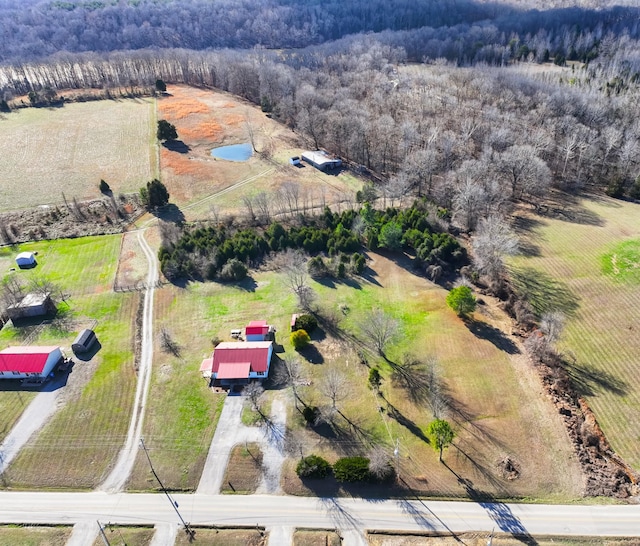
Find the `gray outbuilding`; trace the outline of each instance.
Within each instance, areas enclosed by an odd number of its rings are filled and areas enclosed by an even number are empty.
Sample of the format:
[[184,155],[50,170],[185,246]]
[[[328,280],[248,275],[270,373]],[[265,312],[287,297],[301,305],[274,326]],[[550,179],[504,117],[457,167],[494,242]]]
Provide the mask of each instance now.
[[74,353],[83,353],[88,352],[97,340],[97,338],[94,331],[90,329],[83,329],[76,338],[72,345],[72,349]]

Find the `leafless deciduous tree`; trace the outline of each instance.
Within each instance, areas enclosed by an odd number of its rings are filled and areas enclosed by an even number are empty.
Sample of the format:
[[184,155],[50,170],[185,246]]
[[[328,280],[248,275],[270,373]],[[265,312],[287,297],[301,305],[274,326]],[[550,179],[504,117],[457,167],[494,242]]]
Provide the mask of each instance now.
[[360,320],[358,324],[359,328],[364,336],[368,340],[373,344],[379,355],[385,356],[384,352],[387,345],[394,339],[397,334],[399,329],[399,322],[391,316],[380,309],[375,309],[368,315]]
[[181,354],[181,349],[180,345],[176,342],[171,333],[164,325],[160,331],[160,343],[161,347],[164,352],[169,353],[179,358]]
[[497,216],[491,216],[480,221],[477,231],[471,242],[476,268],[482,274],[486,276],[495,288],[500,287],[504,274],[504,256],[516,254],[518,247],[517,238],[504,219]]
[[298,403],[302,401],[299,395],[299,387],[307,382],[305,378],[302,366],[299,359],[294,357],[286,357],[281,360],[281,366],[278,367],[275,376],[275,380],[279,383],[283,385],[291,386],[294,396],[294,402],[297,410],[298,406]]
[[370,452],[368,456],[369,460],[369,471],[377,480],[382,481],[388,479],[392,476],[394,471],[389,454],[385,449],[379,446],[375,446]]
[[348,382],[346,376],[338,370],[334,368],[329,370],[323,377],[318,386],[319,391],[329,399],[331,403],[331,407],[334,411],[338,409],[338,403],[347,398],[349,393],[348,388]]
[[162,220],[159,220],[160,234],[161,236],[162,246],[166,248],[172,248],[176,244],[179,239],[181,235],[181,228],[174,223]]
[[315,293],[308,283],[309,276],[307,270],[307,257],[300,251],[288,250],[279,256],[277,264],[285,275],[285,281],[287,285],[296,296],[298,300],[298,305],[305,310],[311,310],[315,299]]
[[540,325],[540,330],[549,341],[551,343],[556,343],[559,339],[564,328],[565,320],[564,314],[558,311],[554,311],[542,315]]
[[253,203],[256,211],[257,219],[258,223],[262,225],[267,224],[271,221],[271,206],[269,197],[267,193],[263,191],[256,194],[253,199]]
[[15,275],[9,275],[2,281],[2,300],[5,308],[18,303],[24,298],[25,294],[24,286],[22,284]]
[[264,388],[259,382],[255,381],[248,384],[243,388],[242,392],[249,402],[253,410],[261,414],[261,404],[262,398],[264,394]]

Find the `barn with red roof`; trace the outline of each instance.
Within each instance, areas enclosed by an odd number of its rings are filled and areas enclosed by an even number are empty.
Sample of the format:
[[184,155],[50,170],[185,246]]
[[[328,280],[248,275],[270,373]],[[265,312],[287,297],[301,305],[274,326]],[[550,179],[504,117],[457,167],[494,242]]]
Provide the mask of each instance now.
[[257,321],[251,321],[245,328],[245,338],[247,342],[256,341],[275,341],[275,327],[268,325],[267,321],[263,320],[259,320]]
[[273,343],[269,341],[249,341],[245,342],[223,342],[217,345],[211,358],[204,359],[200,368],[203,375],[211,377],[213,383],[222,386],[228,386],[246,383],[253,379],[260,380],[266,379],[269,373],[270,365],[273,352]]
[[23,379],[27,378],[40,379],[46,379],[60,361],[65,359],[59,346],[18,346],[16,347],[8,347],[0,352],[0,379]]

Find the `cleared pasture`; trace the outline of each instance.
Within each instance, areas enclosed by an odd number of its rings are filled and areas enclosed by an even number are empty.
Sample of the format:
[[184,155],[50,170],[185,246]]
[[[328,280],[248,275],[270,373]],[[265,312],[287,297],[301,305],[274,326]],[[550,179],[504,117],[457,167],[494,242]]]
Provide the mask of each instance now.
[[[565,500],[580,497],[582,478],[562,424],[548,401],[540,396],[541,389],[515,341],[497,330],[505,318],[497,309],[487,309],[468,324],[459,319],[445,304],[446,291],[411,272],[409,260],[372,254],[370,275],[351,286],[347,283],[315,285],[325,316],[332,316],[345,336],[342,340],[328,335],[313,342],[324,361],[308,365],[306,371],[313,386],[300,388],[306,403],[326,406],[329,400],[318,390],[328,369],[337,367],[349,380],[348,394],[339,406],[352,423],[343,423],[335,438],[306,430],[298,412],[291,410],[289,422],[306,436],[309,451],[322,454],[330,460],[346,455],[367,455],[372,446],[383,446],[408,487],[423,494],[459,498],[484,494],[499,498],[524,497],[551,500]],[[390,365],[375,354],[360,331],[359,324],[368,320],[371,309],[381,308],[399,322],[400,334],[386,352],[389,362],[401,362],[407,352],[424,362],[430,355],[436,359],[450,404],[444,414],[456,431],[455,444],[444,453],[445,465],[440,464],[426,434],[428,424],[433,418],[426,400],[413,402],[405,391],[392,383]],[[370,366],[378,366],[383,377],[382,395],[377,397],[367,385],[369,368],[361,364],[351,342],[353,338],[364,344]],[[292,473],[292,465],[287,473],[285,488],[292,493],[309,494],[313,492]],[[517,479],[506,479],[498,463],[508,456],[521,468]],[[389,486],[381,486],[371,494],[388,495]],[[397,440],[400,457],[395,462],[392,456]]]
[[[299,386],[300,394],[308,404],[325,405],[329,402],[320,392],[320,386],[329,369],[339,369],[347,379],[347,397],[338,404],[351,423],[341,422],[339,433],[306,429],[298,411],[290,403],[288,423],[293,433],[303,438],[305,453],[320,453],[332,460],[346,454],[366,454],[373,445],[383,445],[390,454],[399,439],[401,475],[410,487],[425,494],[463,498],[469,495],[457,476],[464,478],[475,490],[499,497],[529,497],[548,500],[565,500],[580,497],[581,476],[561,422],[535,382],[535,375],[516,349],[489,327],[506,318],[490,309],[477,317],[478,330],[468,327],[445,306],[446,291],[407,269],[410,263],[373,254],[368,276],[339,283],[313,283],[321,313],[336,329],[328,326],[312,336],[312,347],[300,355],[307,385]],[[182,479],[178,472],[189,465],[171,463],[177,452],[171,442],[163,442],[161,428],[166,425],[174,431],[180,419],[167,410],[172,382],[197,377],[200,360],[212,352],[211,338],[230,340],[230,330],[246,325],[250,320],[264,319],[276,326],[279,358],[296,356],[289,341],[290,314],[299,310],[280,273],[264,269],[241,284],[192,283],[183,288],[169,287],[158,290],[157,327],[167,326],[183,350],[179,359],[159,356],[164,363],[157,367],[151,398],[157,409],[148,412],[144,440],[154,443],[153,459],[169,488],[195,487],[193,479]],[[448,416],[458,433],[455,445],[444,454],[448,466],[440,464],[426,437],[426,428],[432,416],[425,402],[412,403],[403,390],[391,385],[389,367],[364,344],[357,325],[374,308],[383,307],[401,323],[401,334],[386,355],[396,362],[408,351],[421,358],[432,353],[438,358],[448,391],[455,404]],[[380,366],[384,378],[382,398],[375,395],[367,386],[368,367],[362,365],[356,352],[360,347],[368,351],[370,365]],[[498,466],[499,459],[507,455],[516,460],[522,470],[518,480],[503,479]],[[294,494],[313,494],[297,478],[289,464],[282,487]],[[211,430],[202,425],[190,440],[196,449],[210,441]],[[212,412],[219,402],[213,393],[204,393]],[[140,471],[148,473],[140,458],[134,483],[140,484]],[[282,364],[275,360],[274,369]]]
[[[540,313],[556,310],[564,311],[569,318],[559,347],[568,355],[570,372],[578,391],[585,396],[612,446],[635,470],[640,470],[640,388],[638,384],[640,345],[640,289],[635,268],[624,269],[621,265],[626,257],[632,262],[640,240],[639,205],[603,197],[579,200],[556,218],[530,216],[521,221],[528,255],[512,259],[512,275],[517,285],[532,297],[536,310]],[[615,264],[614,256],[618,257],[617,275]]]
[[[260,109],[237,97],[220,92],[181,86],[169,86],[169,94],[158,100],[158,118],[168,120],[176,126],[179,139],[185,144],[177,151],[166,146],[160,148],[160,161],[162,178],[175,202],[190,221],[210,216],[211,207],[215,205],[224,213],[245,213],[243,198],[252,196],[261,191],[267,191],[270,196],[285,183],[292,183],[299,188],[299,208],[321,205],[352,197],[363,182],[346,171],[333,175],[323,173],[309,166],[298,168],[289,165],[288,161],[291,156],[298,155],[308,146],[294,132],[266,116]],[[247,162],[236,162],[214,159],[210,154],[212,147],[249,142],[249,130],[254,134],[256,152]],[[233,185],[233,191],[226,190]]]
[[[71,356],[70,345],[80,329],[93,325],[102,348],[87,361],[76,358],[62,396],[62,405],[49,423],[28,443],[3,476],[5,487],[32,488],[80,488],[97,486],[114,460],[126,437],[136,378],[133,355],[133,332],[139,297],[138,293],[116,294],[108,290],[115,275],[121,235],[80,239],[46,241],[25,245],[19,250],[30,249],[38,252],[39,265],[35,269],[10,273],[27,277],[46,274],[58,283],[69,295],[68,304],[60,304],[61,318],[18,327],[7,324],[0,333],[1,343],[58,344]],[[16,393],[0,392],[0,397]],[[5,271],[6,262],[0,266]]]
[[82,103],[70,103],[61,108],[24,108],[3,116],[0,124],[0,210],[15,210],[47,204],[64,204],[63,192],[69,202],[74,198],[81,199],[99,196],[98,184],[101,178],[106,180],[115,193],[137,191],[139,187],[156,175],[157,171],[155,98],[115,100]]

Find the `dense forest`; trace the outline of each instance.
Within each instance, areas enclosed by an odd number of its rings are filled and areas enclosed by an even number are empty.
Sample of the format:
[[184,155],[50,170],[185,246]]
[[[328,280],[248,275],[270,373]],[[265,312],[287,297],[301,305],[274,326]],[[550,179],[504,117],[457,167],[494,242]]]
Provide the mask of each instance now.
[[549,9],[548,2],[540,3],[541,11],[508,6],[500,2],[480,2],[476,0],[395,0],[391,2],[380,0],[321,1],[315,0],[162,0],[85,0],[26,1],[4,0],[0,4],[0,61],[19,61],[41,59],[58,52],[104,52],[150,48],[182,48],[196,50],[216,48],[247,49],[257,47],[272,49],[297,49],[329,42],[360,33],[384,33],[380,40],[391,45],[404,47],[409,60],[420,61],[425,58],[444,58],[461,63],[485,62],[501,64],[511,59],[533,57],[540,62],[551,57],[586,60],[595,57],[600,42],[607,36],[625,36],[638,39],[640,8],[619,6],[620,2],[591,2],[607,9],[572,8],[570,1],[560,2],[563,7]]

